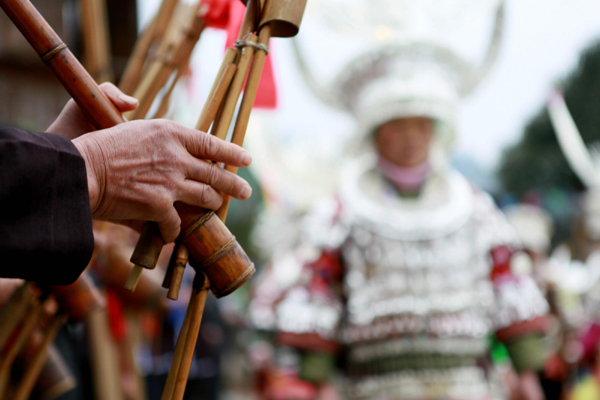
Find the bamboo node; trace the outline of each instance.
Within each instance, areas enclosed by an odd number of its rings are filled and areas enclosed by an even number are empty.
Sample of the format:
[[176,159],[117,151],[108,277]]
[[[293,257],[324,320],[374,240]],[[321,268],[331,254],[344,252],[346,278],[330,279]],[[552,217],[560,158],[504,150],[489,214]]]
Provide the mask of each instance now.
[[237,49],[241,49],[245,47],[252,47],[258,50],[262,50],[263,51],[268,55],[270,50],[268,45],[246,40],[236,40],[234,44]]
[[232,236],[227,243],[226,243],[202,263],[197,267],[201,269],[205,268],[214,264],[227,254],[229,250],[237,244],[235,236]]
[[47,64],[57,55],[63,50],[67,48],[66,44],[62,42],[57,45],[45,53],[41,56],[42,60],[45,64]]
[[200,216],[201,217],[197,219],[197,221],[190,225],[185,231],[180,234],[179,240],[182,241],[184,240],[208,221],[214,214],[214,212],[210,212]]

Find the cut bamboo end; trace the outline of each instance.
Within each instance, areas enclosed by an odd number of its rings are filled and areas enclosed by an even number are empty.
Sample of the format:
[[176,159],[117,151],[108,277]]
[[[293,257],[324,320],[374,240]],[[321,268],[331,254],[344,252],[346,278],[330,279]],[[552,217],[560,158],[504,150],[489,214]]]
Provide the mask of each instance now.
[[183,278],[185,269],[185,267],[179,267],[179,266],[174,269],[172,278],[171,282],[167,296],[170,300],[178,300],[178,298]]
[[174,266],[170,263],[165,274],[165,276],[162,283],[162,287],[166,289],[169,289],[171,285],[174,270]]
[[169,291],[167,297],[172,300],[177,300],[178,298],[186,266],[189,260],[189,252],[186,246],[180,243],[175,250],[175,259],[173,263],[172,273],[171,277],[171,281],[169,285]]
[[141,275],[144,269],[142,266],[136,265],[135,265],[131,272],[130,276],[125,284],[125,289],[129,291],[134,292],[141,277]]

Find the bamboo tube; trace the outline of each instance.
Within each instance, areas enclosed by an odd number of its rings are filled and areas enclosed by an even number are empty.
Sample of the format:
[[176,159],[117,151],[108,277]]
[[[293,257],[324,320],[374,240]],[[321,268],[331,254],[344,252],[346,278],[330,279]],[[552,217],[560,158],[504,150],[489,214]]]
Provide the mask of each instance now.
[[0,6],[23,34],[36,52],[49,67],[57,77],[71,96],[80,107],[87,120],[99,129],[109,128],[125,121],[121,114],[66,46],[58,36],[30,2],[26,0],[1,0]]
[[[228,47],[225,52],[224,57],[221,64],[206,101],[200,114],[199,121],[203,119],[207,111],[208,105],[214,94],[224,73],[227,66],[232,63],[237,59],[238,55],[238,51],[234,48]],[[198,127],[195,129],[199,129]]]
[[85,62],[86,68],[97,82],[113,81],[110,47],[107,16],[105,0],[81,0],[83,33],[85,53]]
[[[258,47],[255,52],[243,97],[238,114],[231,141],[239,146],[243,145],[250,117],[258,89],[267,53]],[[260,29],[258,44],[268,46],[271,35],[271,24],[267,24]],[[231,199],[230,195],[223,194],[223,202],[216,215],[225,223],[229,206]],[[226,165],[225,169],[237,175],[237,167]]]
[[[172,399],[183,354],[187,336],[189,331],[190,323],[192,316],[192,307],[188,306],[180,332],[178,336],[172,361],[161,399],[162,400],[168,400]],[[192,297],[193,299],[193,292]],[[191,305],[191,298],[190,303]]]
[[[143,69],[140,70],[139,76],[135,77],[135,86],[130,89],[134,96],[140,96],[139,92],[140,88],[143,84],[147,86],[148,82],[152,82],[156,80],[156,75],[161,71],[156,67],[165,63],[173,51],[183,39],[182,32],[182,26],[187,26],[192,6],[178,3],[178,6],[172,11],[168,21],[159,18],[161,15],[160,10],[152,24],[152,41],[147,45],[153,47],[152,55],[149,48],[142,58]],[[161,31],[158,37],[156,30]],[[131,118],[131,113],[129,113],[127,118]],[[138,55],[139,59],[143,56]],[[160,28],[156,27],[160,24]]]
[[15,290],[8,301],[4,306],[0,312],[0,350],[2,350],[16,327],[21,321],[25,315],[29,307],[29,305],[34,298],[35,295],[32,288],[32,283],[26,282]]
[[[100,129],[109,128],[125,121],[123,117],[112,103],[35,8],[29,0],[0,0],[0,6],[23,34],[43,61],[48,65],[79,106],[87,119]],[[179,211],[182,218],[182,232],[186,232],[183,241],[190,252],[191,258],[198,267],[206,271],[217,290],[213,290],[217,296],[223,296],[235,290],[252,276],[255,267],[224,225],[214,214],[200,207],[184,207],[184,212]],[[136,282],[135,275],[141,273],[140,267],[154,268],[164,242],[160,236],[157,223],[147,222],[131,261],[136,265],[131,281]],[[208,241],[203,235],[209,235]],[[214,233],[210,229],[217,229]]]
[[172,18],[176,8],[179,3],[179,0],[163,0],[159,9],[156,16],[156,22],[153,33],[156,38],[160,38],[164,35],[167,28]]
[[169,289],[171,284],[173,274],[173,270],[174,270],[178,247],[181,244],[177,243],[176,244],[171,254],[165,275],[162,283],[162,287],[166,289]]
[[207,295],[209,287],[209,282],[207,277],[201,271],[196,277],[202,276],[201,281],[195,284],[190,301],[190,305],[187,307],[192,308],[190,324],[185,339],[185,343],[183,353],[181,360],[173,393],[172,400],[182,400],[184,395],[185,389],[187,382],[201,323],[202,319]]
[[155,98],[167,81],[175,69],[181,66],[190,56],[205,26],[205,22],[199,12],[196,9],[190,20],[185,24],[186,28],[182,34],[181,32],[173,42],[169,41],[164,55],[159,57],[150,64],[147,72],[134,92],[133,96],[138,99],[140,103],[137,109],[126,114],[127,119],[141,119],[145,117]]
[[171,83],[167,92],[163,97],[160,104],[158,109],[154,115],[151,119],[164,118],[168,112],[170,104],[170,99],[175,88],[181,77],[187,69],[189,65],[189,59],[183,65],[179,67],[176,74]]
[[169,284],[169,291],[167,297],[172,300],[177,300],[178,298],[185,269],[189,259],[189,253],[187,248],[181,243],[174,251],[176,255],[171,280]]
[[132,95],[141,78],[143,68],[147,57],[154,40],[153,32],[154,28],[153,25],[156,24],[156,20],[153,20],[137,39],[131,55],[128,60],[119,85],[119,87],[125,94]]
[[40,346],[37,352],[32,359],[26,371],[13,396],[12,400],[27,400],[41,371],[47,356],[47,352],[49,347],[53,341],[60,327],[67,321],[68,317],[65,313],[54,317],[52,322],[46,333]]
[[58,398],[72,390],[77,386],[73,375],[55,346],[51,345],[48,349],[47,356],[35,386],[31,397],[40,400],[50,400]]
[[35,327],[37,321],[42,309],[38,301],[34,299],[27,311],[32,316],[23,321],[21,328],[15,339],[5,352],[1,354],[0,363],[0,396],[6,392],[10,376],[11,367],[15,359]]
[[156,42],[157,38],[161,40],[165,30],[173,16],[175,8],[179,2],[178,0],[163,0],[157,14],[153,20],[138,38],[134,47],[132,54],[129,59],[122,77],[120,85],[121,90],[130,95],[134,92],[140,81],[144,67],[152,46]]
[[228,63],[224,70],[220,80],[218,82],[214,91],[207,101],[205,111],[200,117],[196,126],[196,129],[202,132],[207,132],[215,119],[220,107],[224,100],[237,69],[236,64]]
[[124,400],[120,382],[119,362],[116,348],[109,327],[107,311],[104,309],[90,315],[87,321],[87,331],[89,347],[91,355],[91,366],[93,383],[96,400]]
[[[254,52],[254,47],[250,46],[246,46],[242,50],[236,73],[227,96],[219,124],[215,136],[225,141],[235,110],[236,106],[243,88],[244,83],[251,63]],[[256,43],[257,39],[256,35],[251,35],[245,40],[252,43]]]

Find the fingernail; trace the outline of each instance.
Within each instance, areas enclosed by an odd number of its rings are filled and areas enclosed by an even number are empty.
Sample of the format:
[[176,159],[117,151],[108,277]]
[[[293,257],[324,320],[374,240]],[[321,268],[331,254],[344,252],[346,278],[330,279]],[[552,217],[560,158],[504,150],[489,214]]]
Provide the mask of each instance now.
[[127,95],[125,94],[119,94],[118,97],[121,101],[123,101],[128,104],[133,105],[139,104],[138,103],[139,101],[135,98]]
[[240,192],[240,198],[246,200],[244,199],[248,199],[251,196],[252,192],[252,188],[247,184],[246,183]]
[[252,158],[250,154],[246,151],[245,150],[242,154],[241,161],[242,165],[245,166],[249,166],[252,162]]

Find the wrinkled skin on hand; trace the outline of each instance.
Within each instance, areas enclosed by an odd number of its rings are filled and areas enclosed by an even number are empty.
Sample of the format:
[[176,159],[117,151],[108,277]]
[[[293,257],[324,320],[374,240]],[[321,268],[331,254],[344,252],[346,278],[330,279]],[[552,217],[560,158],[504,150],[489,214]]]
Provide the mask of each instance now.
[[247,167],[251,162],[251,156],[240,147],[167,120],[130,121],[108,129],[86,134],[72,141],[86,162],[91,211],[94,218],[112,221],[128,225],[138,229],[142,221],[156,221],[166,242],[173,242],[179,233],[181,221],[174,207],[176,201],[215,210],[222,204],[221,192],[244,201],[251,195],[251,188],[243,179],[204,159],[239,167]]
[[[165,243],[173,242],[179,233],[181,221],[174,207],[176,201],[215,210],[222,204],[221,192],[242,200],[247,199],[251,194],[251,188],[244,180],[206,160],[242,167],[250,166],[251,156],[240,147],[167,120],[135,121],[124,123],[112,128],[94,132],[94,127],[88,123],[75,101],[70,100],[56,120],[46,131],[60,134],[71,139],[85,160],[92,217],[126,225],[140,231],[145,221],[157,221]],[[112,84],[106,82],[100,86],[103,91],[121,112],[134,110],[139,105],[137,100],[124,94]]]

